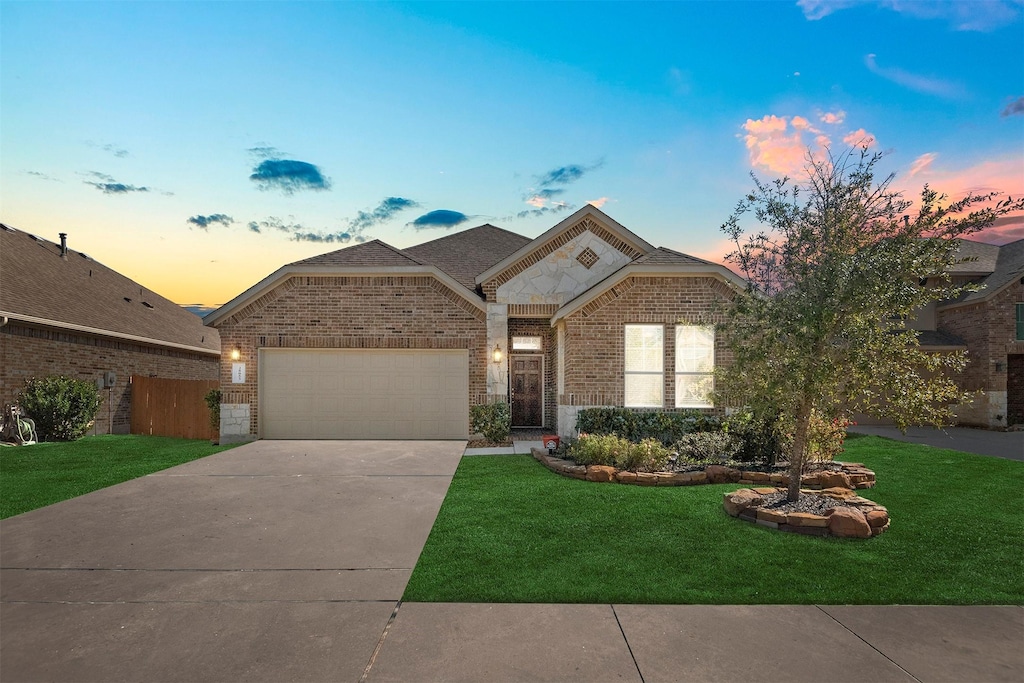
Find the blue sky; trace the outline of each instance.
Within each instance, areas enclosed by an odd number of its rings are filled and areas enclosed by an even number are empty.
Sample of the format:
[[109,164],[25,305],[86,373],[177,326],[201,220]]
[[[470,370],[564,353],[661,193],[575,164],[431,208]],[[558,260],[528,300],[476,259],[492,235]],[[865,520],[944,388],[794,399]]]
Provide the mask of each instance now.
[[[887,153],[883,167],[898,174],[897,184],[915,194],[925,182],[955,195],[974,188],[1024,193],[1024,7],[1019,0],[984,2],[805,0],[800,2],[554,3],[3,2],[0,13],[0,221],[52,240],[69,232],[69,244],[179,303],[221,304],[285,263],[376,237],[401,248],[487,222],[534,237],[589,201],[653,244],[714,258],[725,249],[718,228],[751,184],[751,170],[763,177],[799,172],[804,156],[863,142]],[[1000,225],[988,238],[1000,241],[1024,237],[1024,224]]]

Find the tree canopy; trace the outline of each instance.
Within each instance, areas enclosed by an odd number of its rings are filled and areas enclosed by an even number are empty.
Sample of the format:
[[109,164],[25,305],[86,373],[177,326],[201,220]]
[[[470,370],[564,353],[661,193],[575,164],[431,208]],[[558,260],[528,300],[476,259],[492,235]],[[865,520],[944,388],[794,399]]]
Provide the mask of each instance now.
[[[807,161],[807,179],[797,184],[786,178],[766,182],[754,177],[755,189],[742,200],[722,228],[737,248],[725,258],[745,275],[749,286],[735,298],[723,329],[735,361],[716,377],[716,393],[726,402],[776,414],[789,439],[790,500],[799,497],[799,476],[810,448],[822,447],[815,440],[834,438],[837,430],[821,429],[821,425],[835,425],[855,411],[889,419],[902,429],[912,424],[947,424],[954,404],[971,400],[948,375],[963,368],[968,360],[964,352],[928,353],[919,346],[917,330],[908,329],[904,323],[934,302],[955,298],[978,286],[953,281],[950,275],[962,239],[992,224],[1000,215],[1024,209],[1024,201],[1000,198],[999,193],[970,194],[954,202],[925,186],[916,205],[892,188],[893,174],[876,183],[874,170],[881,156],[860,149]],[[748,232],[740,223],[751,214],[759,226]]]

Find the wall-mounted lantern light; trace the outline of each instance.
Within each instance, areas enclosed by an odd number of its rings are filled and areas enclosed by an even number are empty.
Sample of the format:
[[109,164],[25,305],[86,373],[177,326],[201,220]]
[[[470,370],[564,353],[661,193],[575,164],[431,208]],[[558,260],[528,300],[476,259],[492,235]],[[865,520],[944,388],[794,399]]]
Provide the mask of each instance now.
[[492,354],[493,362],[497,364],[501,362],[503,355],[499,344],[496,343],[495,347]]
[[236,347],[231,350],[230,354],[231,360],[236,361],[240,359],[240,350]]

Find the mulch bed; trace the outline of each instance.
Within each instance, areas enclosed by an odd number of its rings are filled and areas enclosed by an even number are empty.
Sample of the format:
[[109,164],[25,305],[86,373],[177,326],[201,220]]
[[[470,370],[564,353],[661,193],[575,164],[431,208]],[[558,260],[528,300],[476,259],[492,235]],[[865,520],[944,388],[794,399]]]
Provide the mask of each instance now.
[[797,502],[788,502],[786,493],[775,493],[773,494],[762,494],[763,503],[759,507],[763,509],[770,509],[782,513],[801,512],[825,516],[827,509],[846,506],[844,502],[826,496],[810,494],[802,494]]
[[495,442],[484,439],[470,440],[467,445],[467,448],[480,448],[503,447],[509,447],[513,445],[512,438],[499,442]]

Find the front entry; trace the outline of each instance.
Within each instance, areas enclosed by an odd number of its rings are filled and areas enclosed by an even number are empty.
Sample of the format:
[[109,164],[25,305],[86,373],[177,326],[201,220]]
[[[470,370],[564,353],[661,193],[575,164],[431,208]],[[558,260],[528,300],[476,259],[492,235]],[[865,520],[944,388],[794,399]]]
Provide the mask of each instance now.
[[543,425],[542,396],[543,355],[512,355],[511,360],[511,379],[512,425],[516,427],[539,427]]

